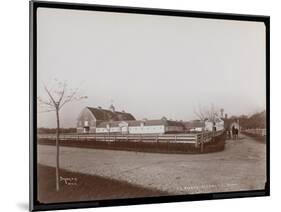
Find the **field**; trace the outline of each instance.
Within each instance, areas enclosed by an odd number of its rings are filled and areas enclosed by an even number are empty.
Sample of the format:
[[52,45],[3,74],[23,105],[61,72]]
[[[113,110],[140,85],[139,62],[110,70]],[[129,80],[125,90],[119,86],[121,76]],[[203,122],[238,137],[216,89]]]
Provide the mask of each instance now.
[[[214,153],[202,154],[176,154],[152,153],[125,151],[71,147],[61,147],[61,167],[66,170],[72,172],[103,177],[107,179],[112,179],[113,184],[120,182],[126,182],[137,187],[172,194],[189,194],[215,192],[238,191],[263,189],[266,181],[266,148],[265,143],[258,142],[251,138],[245,135],[241,135],[239,140],[227,140],[224,151]],[[38,145],[38,160],[40,164],[55,167],[55,147],[50,145]],[[120,194],[120,190],[113,191],[114,195],[108,193],[108,197],[124,198],[124,195]],[[128,192],[129,197],[137,197],[134,192]],[[91,196],[92,199],[100,198],[97,192],[96,195]],[[88,192],[96,193],[88,186]]]
[[151,189],[143,188],[139,186],[133,185],[129,183],[115,180],[103,177],[72,172],[65,170],[61,170],[61,187],[59,193],[55,189],[55,168],[41,165],[38,165],[38,183],[39,199],[42,203],[61,202],[87,201],[91,200],[112,199],[116,198],[118,193],[118,198],[128,198],[132,196],[137,197],[165,196],[169,195],[168,193]]

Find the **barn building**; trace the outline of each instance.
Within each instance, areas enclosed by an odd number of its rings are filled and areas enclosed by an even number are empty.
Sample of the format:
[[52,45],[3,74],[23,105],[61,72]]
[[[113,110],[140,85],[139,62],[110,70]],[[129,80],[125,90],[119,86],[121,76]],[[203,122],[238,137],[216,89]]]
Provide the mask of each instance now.
[[116,111],[113,105],[111,105],[109,110],[98,107],[97,108],[91,107],[87,107],[82,110],[77,120],[77,133],[108,133],[115,134],[113,133],[130,134],[154,134],[175,133],[184,132],[185,128],[184,124],[179,121],[175,121],[167,120],[165,117],[161,119],[155,120],[136,120],[133,115],[129,113]]
[[192,132],[211,131],[215,130],[218,131],[223,130],[228,122],[226,119],[216,117],[214,121],[210,121],[207,119],[204,121],[197,120],[189,122],[167,120],[164,116],[162,119],[152,120],[136,120],[133,115],[124,111],[116,111],[112,104],[108,109],[104,109],[100,107],[87,107],[82,110],[77,120],[77,133],[92,133],[115,134],[154,134],[177,133]]
[[212,121],[208,119],[205,122],[205,130],[208,131],[220,131],[224,129],[224,122],[221,118],[217,117],[215,117],[213,121]]
[[77,124],[77,133],[96,133],[96,128],[102,123],[106,122],[125,121],[133,121],[135,120],[134,116],[129,113],[124,112],[126,111],[118,112],[120,111],[115,111],[114,105],[110,105],[110,110],[103,109],[100,107],[95,108],[93,107],[87,107],[82,110],[78,117]]
[[198,120],[194,120],[192,121],[184,122],[185,128],[187,132],[199,132],[203,131],[204,127],[205,127],[205,125],[204,121]]
[[98,125],[96,129],[96,133],[108,133],[135,134],[159,134],[172,133],[176,133],[183,132],[184,130],[184,125],[180,122],[167,120],[163,119],[158,119],[160,120],[145,120],[125,121],[103,122]]

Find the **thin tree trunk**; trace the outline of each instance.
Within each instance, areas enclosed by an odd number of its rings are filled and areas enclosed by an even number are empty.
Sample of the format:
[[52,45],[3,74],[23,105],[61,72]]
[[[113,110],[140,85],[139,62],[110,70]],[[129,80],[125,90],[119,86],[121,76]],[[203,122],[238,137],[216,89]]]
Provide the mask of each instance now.
[[59,182],[59,173],[60,169],[59,158],[59,131],[60,127],[59,116],[59,112],[57,108],[56,110],[56,116],[57,122],[56,137],[56,191],[59,191],[60,187]]

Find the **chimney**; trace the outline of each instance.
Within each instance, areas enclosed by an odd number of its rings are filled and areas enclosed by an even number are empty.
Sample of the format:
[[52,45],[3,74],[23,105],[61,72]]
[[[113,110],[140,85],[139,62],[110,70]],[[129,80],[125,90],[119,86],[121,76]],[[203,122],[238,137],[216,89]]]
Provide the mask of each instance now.
[[224,114],[224,109],[222,109],[224,108],[220,109],[221,114],[221,118],[223,118]]
[[112,103],[109,108],[112,112],[115,112],[115,108]]
[[229,118],[228,117],[227,112],[225,115],[225,119]]

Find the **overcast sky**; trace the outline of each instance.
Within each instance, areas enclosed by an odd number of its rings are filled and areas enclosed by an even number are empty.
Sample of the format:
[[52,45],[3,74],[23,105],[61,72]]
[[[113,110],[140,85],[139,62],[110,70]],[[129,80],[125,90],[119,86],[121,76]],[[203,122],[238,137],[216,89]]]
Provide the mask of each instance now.
[[[265,109],[265,25],[260,22],[254,22],[160,16],[133,14],[39,8],[37,25],[38,35],[37,39],[38,51],[37,57],[38,63],[38,96],[46,97],[43,87],[43,83],[50,85],[54,78],[68,82],[68,86],[73,88],[80,87],[80,95],[87,95],[88,99],[66,105],[61,112],[61,122],[63,127],[75,127],[77,118],[81,110],[87,106],[108,108],[112,101],[117,110],[124,110],[131,113],[138,119],[157,119],[163,116],[176,120],[186,120],[197,119],[193,112],[199,105],[209,107],[212,103],[218,108],[222,108],[230,115],[248,114]],[[38,123],[40,127],[55,127],[55,113],[39,113]]]

